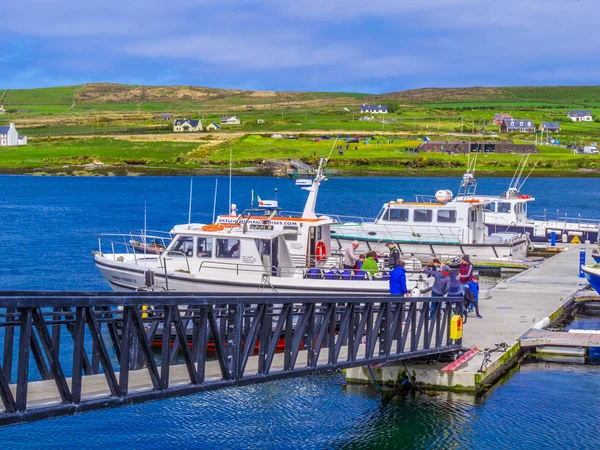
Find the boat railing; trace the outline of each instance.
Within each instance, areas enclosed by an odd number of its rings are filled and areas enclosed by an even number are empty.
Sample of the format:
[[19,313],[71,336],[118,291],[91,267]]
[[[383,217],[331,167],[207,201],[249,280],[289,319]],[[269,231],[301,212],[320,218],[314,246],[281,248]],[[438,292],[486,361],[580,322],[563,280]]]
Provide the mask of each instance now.
[[173,258],[169,258],[169,256],[178,255],[176,256],[182,255],[185,259],[186,264],[187,268],[187,273],[191,273],[190,263],[189,260],[189,256],[184,253],[185,252],[175,250],[171,250],[165,254],[161,257],[159,259],[160,263],[161,261],[160,267],[165,269],[166,272],[167,266],[167,260],[173,260]]
[[[441,240],[445,244],[459,244],[464,242],[464,229],[460,227],[446,227],[442,230],[438,225],[429,225],[426,227],[434,231],[424,231],[419,227],[409,224],[396,223],[392,225],[381,222],[376,223],[383,230],[377,236],[377,241],[405,241],[408,234],[414,242],[424,243]],[[349,239],[358,237],[355,229],[351,229],[352,234],[345,234],[342,227],[334,227],[332,238],[338,236]],[[368,233],[373,233],[373,230],[366,230],[361,223],[356,224],[365,238],[376,235],[371,235]],[[405,235],[401,237],[398,235]]]
[[[206,270],[212,269],[225,270],[235,271],[237,276],[242,272],[246,272],[261,273],[271,275],[267,273],[267,269],[264,265],[244,264],[227,262],[223,262],[211,260],[201,262],[198,268],[198,273],[201,273],[203,269]],[[271,274],[277,270],[275,267],[271,267]]]
[[435,204],[439,203],[435,196],[431,195],[417,194],[415,197],[417,203],[428,203]]
[[[114,259],[116,260],[118,254],[132,254],[137,264],[137,254],[158,255],[167,247],[171,239],[164,236],[152,234],[140,234],[130,233],[113,234],[107,233],[98,234],[98,250],[101,255],[104,255],[106,246],[109,245]],[[152,242],[156,247],[148,247],[148,242]],[[136,243],[140,243],[140,247],[136,250]],[[158,249],[161,251],[156,251]]]
[[568,227],[568,225],[577,225],[582,228],[596,229],[600,229],[600,219],[592,219],[582,218],[580,214],[576,216],[568,216],[568,214],[560,215],[558,209],[556,212],[556,218],[549,218],[545,209],[543,215],[533,215],[529,217],[534,220],[541,221],[548,226],[552,226],[561,227],[561,226]]
[[322,214],[320,213],[316,215],[320,216],[318,217],[324,216],[328,217],[336,222],[340,224],[353,223],[357,223],[361,224],[368,223],[373,223],[377,219],[368,217],[354,216],[343,215],[331,214]]

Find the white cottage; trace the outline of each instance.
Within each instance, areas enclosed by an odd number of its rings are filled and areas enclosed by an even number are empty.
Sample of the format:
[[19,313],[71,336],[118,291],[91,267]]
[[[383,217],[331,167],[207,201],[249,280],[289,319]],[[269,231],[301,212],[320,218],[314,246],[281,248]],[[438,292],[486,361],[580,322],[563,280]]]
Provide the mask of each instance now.
[[14,124],[15,123],[11,123],[7,126],[0,126],[0,146],[8,146],[27,145],[27,136],[19,136]]

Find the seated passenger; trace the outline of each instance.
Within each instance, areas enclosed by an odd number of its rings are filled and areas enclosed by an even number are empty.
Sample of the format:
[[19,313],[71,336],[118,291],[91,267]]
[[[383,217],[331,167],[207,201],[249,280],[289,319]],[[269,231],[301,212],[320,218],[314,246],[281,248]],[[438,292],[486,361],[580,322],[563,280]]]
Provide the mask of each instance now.
[[377,262],[375,259],[375,252],[370,252],[366,254],[366,257],[362,265],[361,269],[364,271],[368,272],[371,277],[379,273],[379,270]]
[[354,267],[355,272],[357,272],[361,269],[365,259],[365,254],[360,254],[360,255],[357,260]]

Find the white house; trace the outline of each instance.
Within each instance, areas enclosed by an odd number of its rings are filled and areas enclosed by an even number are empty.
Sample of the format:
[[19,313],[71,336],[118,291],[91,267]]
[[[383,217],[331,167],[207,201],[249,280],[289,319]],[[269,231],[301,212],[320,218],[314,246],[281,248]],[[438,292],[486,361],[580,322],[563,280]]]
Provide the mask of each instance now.
[[235,116],[231,116],[233,117],[222,117],[220,120],[221,124],[236,125],[240,125],[241,123],[240,119]]
[[174,121],[173,128],[173,132],[198,132],[203,130],[202,124],[201,120],[196,120],[178,119]]
[[360,104],[360,109],[361,113],[385,114],[388,113],[388,106],[386,105],[378,105],[362,104],[361,106]]
[[206,128],[207,131],[216,131],[221,130],[221,129],[220,125],[215,122],[211,122]]
[[587,110],[572,110],[568,112],[568,117],[574,122],[586,121],[589,122],[593,121],[593,116],[591,111]]
[[19,136],[13,122],[8,126],[0,126],[0,146],[8,146],[27,145],[27,136]]

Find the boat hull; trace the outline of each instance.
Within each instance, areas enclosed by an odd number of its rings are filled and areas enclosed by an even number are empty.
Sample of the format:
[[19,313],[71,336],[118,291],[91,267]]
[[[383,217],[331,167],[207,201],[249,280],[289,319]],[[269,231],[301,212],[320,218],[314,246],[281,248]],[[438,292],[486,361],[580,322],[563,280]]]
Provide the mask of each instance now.
[[589,266],[583,266],[582,269],[584,273],[586,278],[592,287],[600,294],[600,267],[596,268]]

